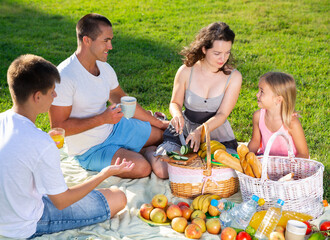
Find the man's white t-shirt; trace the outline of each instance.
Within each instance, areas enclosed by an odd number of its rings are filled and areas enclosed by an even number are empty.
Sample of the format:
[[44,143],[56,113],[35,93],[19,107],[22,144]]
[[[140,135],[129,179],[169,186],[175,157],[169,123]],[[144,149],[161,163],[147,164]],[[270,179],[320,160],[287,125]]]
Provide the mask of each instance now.
[[[95,76],[90,73],[83,67],[74,53],[74,54],[60,64],[58,68],[61,78],[61,83],[56,85],[55,92],[56,90],[57,95],[52,104],[58,106],[73,106],[69,118],[88,118],[100,114],[106,110],[106,105],[110,95],[110,91],[118,87],[119,85],[115,71],[113,69],[108,63],[99,61],[96,62],[100,72],[100,76]],[[65,139],[69,156],[81,155],[92,147],[101,143],[109,136],[113,128],[113,124],[105,124],[84,132],[66,137]]]
[[44,207],[42,196],[46,194],[51,195],[60,194],[68,189],[63,176],[60,166],[60,154],[54,142],[48,134],[37,128],[29,119],[10,110],[0,114],[0,235],[16,238],[26,238],[35,233],[37,224],[43,213]]

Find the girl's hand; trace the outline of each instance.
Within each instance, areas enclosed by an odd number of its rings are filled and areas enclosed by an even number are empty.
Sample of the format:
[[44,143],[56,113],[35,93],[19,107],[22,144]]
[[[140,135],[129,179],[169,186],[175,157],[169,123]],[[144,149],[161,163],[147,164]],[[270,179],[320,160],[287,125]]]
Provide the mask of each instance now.
[[190,133],[186,139],[186,143],[188,143],[190,140],[190,147],[192,148],[194,152],[197,152],[199,150],[201,135],[201,130],[203,129],[199,128],[197,128],[192,132]]
[[178,116],[174,116],[171,121],[170,124],[171,122],[171,124],[175,129],[177,133],[181,134],[183,130],[184,123],[184,119],[182,115]]
[[124,173],[131,172],[135,164],[131,161],[127,161],[125,158],[121,161],[122,160],[118,157],[116,160],[115,164],[109,166],[102,169],[101,172],[102,173],[109,175],[109,177],[114,175],[118,175]]

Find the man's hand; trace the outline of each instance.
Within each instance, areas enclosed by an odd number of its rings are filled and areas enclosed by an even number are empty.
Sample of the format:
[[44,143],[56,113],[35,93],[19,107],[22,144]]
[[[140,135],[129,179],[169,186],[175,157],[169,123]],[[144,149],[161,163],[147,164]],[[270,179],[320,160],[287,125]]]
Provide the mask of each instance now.
[[115,164],[113,165],[111,165],[102,169],[100,173],[102,174],[106,174],[109,177],[114,175],[118,175],[124,173],[131,172],[135,164],[130,161],[128,161],[124,158],[121,162],[121,158],[117,158]]
[[103,118],[104,118],[104,122],[107,124],[115,124],[119,122],[124,115],[121,111],[121,109],[120,107],[116,107],[116,104],[114,103],[105,110],[102,114]]
[[166,120],[159,120],[162,122],[162,126],[159,128],[163,130],[167,129],[168,125],[169,127],[170,121]]

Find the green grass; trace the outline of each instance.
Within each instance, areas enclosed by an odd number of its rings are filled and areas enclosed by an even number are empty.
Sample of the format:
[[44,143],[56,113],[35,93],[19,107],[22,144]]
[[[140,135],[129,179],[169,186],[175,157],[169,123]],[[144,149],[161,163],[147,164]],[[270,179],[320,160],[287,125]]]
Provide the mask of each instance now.
[[[236,38],[233,50],[237,68],[243,74],[243,84],[238,102],[229,119],[238,141],[249,141],[252,130],[252,114],[257,108],[256,95],[259,76],[269,71],[282,71],[292,74],[296,80],[298,91],[296,108],[302,116],[301,120],[309,147],[311,158],[320,161],[325,165],[324,182],[325,199],[330,200],[329,139],[329,49],[329,4],[327,0],[258,1],[240,0],[225,1],[215,0],[194,1],[182,0],[151,0],[99,1],[45,0],[28,1],[2,0],[0,11],[0,113],[11,107],[11,102],[6,81],[6,72],[9,65],[18,55],[32,53],[42,56],[56,65],[72,54],[76,48],[75,25],[81,16],[91,12],[95,12],[105,15],[112,21],[114,33],[113,48],[108,61],[116,71],[121,85],[128,94],[136,96],[143,107],[147,109],[162,111],[169,115],[168,107],[171,95],[173,79],[177,70],[182,63],[181,58],[178,52],[192,41],[196,33],[203,27],[214,21],[223,21],[229,24],[236,34]],[[45,114],[37,119],[37,125],[44,130],[49,130],[48,116]]]

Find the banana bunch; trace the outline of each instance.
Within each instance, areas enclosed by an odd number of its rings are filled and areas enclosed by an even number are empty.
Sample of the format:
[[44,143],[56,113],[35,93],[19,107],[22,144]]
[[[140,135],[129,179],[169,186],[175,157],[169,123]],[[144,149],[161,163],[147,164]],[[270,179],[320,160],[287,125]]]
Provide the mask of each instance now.
[[214,199],[218,200],[221,199],[220,196],[216,195],[206,194],[198,196],[193,200],[193,201],[191,205],[194,210],[201,210],[205,213],[207,212],[209,207],[211,203],[211,200]]
[[[210,142],[211,154],[214,154],[215,151],[219,149],[222,149],[226,151],[226,147],[222,144],[219,142],[215,140],[211,140]],[[207,147],[206,142],[205,142],[201,144],[200,147],[199,152],[198,150],[198,154],[203,160],[206,156],[207,152]]]

